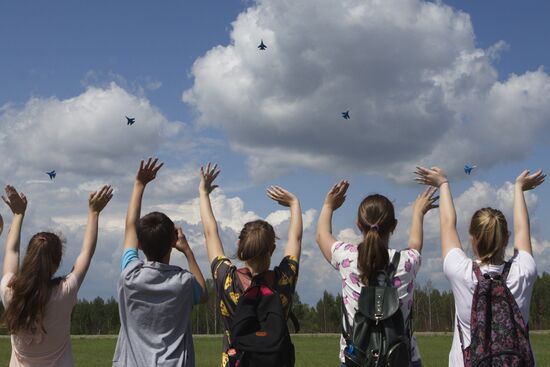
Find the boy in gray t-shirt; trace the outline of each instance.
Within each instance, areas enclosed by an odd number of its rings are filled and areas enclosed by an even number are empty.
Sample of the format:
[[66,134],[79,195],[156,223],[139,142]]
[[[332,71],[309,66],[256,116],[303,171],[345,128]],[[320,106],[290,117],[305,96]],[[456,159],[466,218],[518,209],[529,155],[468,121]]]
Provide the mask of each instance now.
[[[157,164],[158,159],[149,158],[148,162],[141,161],[127,213],[123,255],[121,265],[122,271],[118,284],[119,310],[121,325],[112,366],[121,367],[141,367],[148,366],[195,367],[193,344],[190,321],[193,304],[206,302],[207,296],[205,281],[181,228],[176,229],[173,222],[163,213],[155,212],[146,215],[140,220],[141,202],[145,186],[155,178],[163,163]],[[190,271],[169,264],[172,247],[186,255]],[[138,258],[138,248],[143,251],[147,259],[143,261]]]

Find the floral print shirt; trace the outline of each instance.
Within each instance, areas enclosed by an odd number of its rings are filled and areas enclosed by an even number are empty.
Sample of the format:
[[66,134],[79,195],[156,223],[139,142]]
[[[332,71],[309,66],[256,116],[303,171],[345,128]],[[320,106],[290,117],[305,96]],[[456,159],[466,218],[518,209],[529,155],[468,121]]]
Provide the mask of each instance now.
[[[331,264],[339,272],[342,284],[342,294],[343,300],[347,313],[344,317],[348,317],[349,325],[353,325],[353,320],[358,306],[358,302],[361,291],[362,284],[359,273],[357,261],[358,257],[358,244],[354,244],[337,241],[331,246],[332,258]],[[411,249],[401,250],[400,261],[397,270],[393,279],[394,286],[398,288],[398,293],[400,301],[400,307],[403,314],[404,320],[408,319],[412,308],[413,302],[414,282],[421,264],[421,256],[419,252]],[[414,335],[411,342],[412,354],[412,361],[416,361],[420,360],[420,355]],[[340,346],[340,358],[342,362],[345,362],[343,352],[346,345],[344,338],[341,335]],[[396,252],[393,248],[388,250],[390,262]]]

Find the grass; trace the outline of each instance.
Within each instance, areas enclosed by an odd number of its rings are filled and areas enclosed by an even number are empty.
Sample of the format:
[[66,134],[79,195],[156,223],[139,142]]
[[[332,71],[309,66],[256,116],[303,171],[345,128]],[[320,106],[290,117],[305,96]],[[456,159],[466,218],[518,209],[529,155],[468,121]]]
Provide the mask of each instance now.
[[[296,348],[297,367],[336,367],[340,364],[337,359],[338,351],[338,336],[332,335],[317,335],[311,336],[301,335],[292,337]],[[110,366],[116,343],[116,337],[78,337],[73,337],[72,343],[76,366],[89,367],[95,367]],[[437,334],[435,335],[417,335],[423,360],[424,366],[429,367],[447,366],[447,358],[451,343],[451,335]],[[196,359],[197,367],[214,367],[219,366],[220,358],[221,341],[219,337],[205,337],[197,336],[195,340]],[[538,366],[550,366],[550,333],[532,333],[531,338]],[[10,342],[8,338],[0,338],[0,366],[5,366],[9,364],[10,350]]]

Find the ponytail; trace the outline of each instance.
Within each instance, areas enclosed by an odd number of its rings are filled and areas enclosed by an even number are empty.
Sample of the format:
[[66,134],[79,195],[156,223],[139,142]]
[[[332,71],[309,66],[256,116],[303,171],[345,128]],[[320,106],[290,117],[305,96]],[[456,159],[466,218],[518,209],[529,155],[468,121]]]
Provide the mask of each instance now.
[[378,271],[385,269],[389,262],[388,247],[390,234],[393,232],[397,223],[394,212],[394,207],[390,200],[381,195],[375,194],[365,198],[360,205],[358,211],[358,225],[363,234],[363,242],[359,245],[358,252],[358,267],[362,283],[367,285],[369,279],[373,279]]
[[378,231],[370,229],[365,233],[363,243],[359,246],[358,253],[358,261],[362,284],[368,284],[368,279],[374,279],[377,270],[385,268],[389,261],[388,248],[388,238],[382,239]]
[[482,263],[497,264],[501,263],[504,259],[505,249],[509,239],[509,235],[506,218],[501,211],[491,208],[482,208],[473,215],[470,226],[469,233],[474,239],[473,247],[476,255]]

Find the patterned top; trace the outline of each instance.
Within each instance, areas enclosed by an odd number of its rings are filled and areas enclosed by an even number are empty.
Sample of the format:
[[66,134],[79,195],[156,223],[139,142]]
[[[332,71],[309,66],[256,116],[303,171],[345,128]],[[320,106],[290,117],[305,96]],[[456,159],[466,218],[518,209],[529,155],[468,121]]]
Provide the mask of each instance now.
[[[243,292],[242,286],[237,274],[236,275],[237,267],[226,257],[220,256],[213,260],[211,267],[213,278],[215,283],[217,298],[219,301],[219,307],[224,326],[222,358],[221,366],[226,367],[228,364],[228,357],[226,353],[230,345],[230,337],[229,333],[230,319],[234,312],[240,296]],[[295,257],[286,256],[277,267],[273,268],[274,276],[274,288],[279,293],[284,312],[287,317],[290,309],[291,299],[293,293],[297,282],[299,265]]]
[[[353,321],[358,305],[359,298],[363,285],[360,278],[357,261],[358,257],[358,246],[360,245],[337,241],[331,246],[332,258],[331,264],[334,268],[339,271],[342,282],[342,292],[343,300],[347,313],[349,324],[353,326]],[[398,288],[398,294],[400,301],[400,307],[403,314],[404,320],[407,320],[411,312],[413,303],[414,281],[421,264],[421,256],[419,252],[411,249],[402,250],[399,264],[393,280],[394,286]],[[412,361],[416,361],[420,360],[420,355],[414,335],[411,341],[411,351]],[[343,352],[346,346],[343,336],[341,336],[340,345],[340,360],[345,362]],[[392,249],[388,249],[390,261],[397,250]]]

